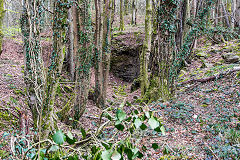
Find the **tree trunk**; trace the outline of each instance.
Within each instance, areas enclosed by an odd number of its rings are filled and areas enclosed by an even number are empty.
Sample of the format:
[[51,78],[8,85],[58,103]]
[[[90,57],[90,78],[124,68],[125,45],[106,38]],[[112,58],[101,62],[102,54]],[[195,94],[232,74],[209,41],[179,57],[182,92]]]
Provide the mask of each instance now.
[[128,15],[129,11],[129,0],[124,0],[124,15]]
[[120,25],[119,30],[122,31],[124,30],[124,13],[123,8],[124,10],[124,5],[123,0],[120,0]]
[[74,39],[73,30],[73,24],[72,9],[70,8],[68,12],[69,26],[68,35],[69,37],[68,42],[69,46],[68,51],[69,58],[68,59],[69,69],[71,80],[74,81],[74,74],[75,70],[74,63],[74,52],[73,48],[74,50],[73,46],[74,47],[73,43]]
[[148,65],[150,53],[151,47],[151,31],[152,27],[151,22],[152,9],[151,0],[146,0],[146,7],[145,24],[145,40],[144,40],[142,52],[140,58],[140,68],[141,86],[141,95],[144,96],[146,91],[147,90],[149,85],[148,78]]
[[5,13],[4,6],[4,0],[0,0],[0,56],[2,52],[2,47],[3,37],[3,33],[2,31],[3,27],[3,21]]
[[68,15],[68,6],[62,4],[66,4],[66,0],[59,0],[54,2],[54,9],[53,30],[53,49],[51,57],[51,63],[48,72],[47,77],[45,94],[46,94],[43,105],[41,126],[42,132],[41,131],[42,138],[47,138],[50,132],[56,130],[57,128],[56,122],[57,118],[55,114],[54,107],[56,95],[56,90],[59,84],[59,81],[62,70],[63,63],[65,56],[66,50],[65,43],[66,37],[65,33],[66,33],[65,27],[67,21]]
[[132,18],[131,23],[132,25],[136,25],[136,20],[135,22],[136,18],[136,7],[135,0],[132,0]]
[[74,125],[77,125],[76,121],[78,121],[85,111],[88,98],[89,86],[90,70],[92,66],[93,50],[93,36],[91,33],[92,24],[91,20],[89,3],[90,3],[88,0],[84,1],[79,0],[78,3],[81,8],[78,8],[78,18],[79,28],[78,28],[80,36],[76,47],[78,51],[77,50],[76,63],[76,71],[75,92],[75,97],[76,95],[75,103],[73,111],[74,111]]
[[190,6],[189,1],[190,0],[184,0],[183,5],[184,6],[183,9],[183,18],[182,22],[183,20],[182,25],[183,31],[182,40],[183,43],[184,37],[185,39],[187,32],[188,34],[189,28],[188,24],[187,26],[187,21],[190,17],[190,9],[189,4]]
[[110,65],[111,47],[110,49],[111,43],[111,23],[110,25],[111,19],[111,0],[105,0],[104,7],[103,18],[104,16],[103,23],[103,36],[102,43],[102,57],[103,65],[102,63],[103,71],[102,69],[103,77],[103,81],[102,79],[103,85],[102,101],[101,108],[105,108],[106,106],[107,91],[109,75]]
[[102,31],[101,10],[101,4],[100,0],[95,0],[95,14],[96,12],[95,19],[95,32],[94,37],[95,43],[94,41],[95,47],[95,97],[94,99],[97,106],[100,107],[104,104],[102,95],[103,91],[103,85],[102,81],[103,79],[103,75],[102,70],[103,72],[102,53],[102,48],[101,44],[102,36]]
[[[36,0],[23,0],[23,11],[20,22],[21,22],[21,31],[22,31],[24,46],[23,44],[24,60],[24,81],[25,81],[28,100],[28,105],[32,113],[33,120],[34,124],[34,128],[37,129],[40,124],[38,123],[41,118],[41,112],[44,99],[45,91],[44,93],[45,87],[46,77],[44,69],[44,64],[42,58],[42,51],[40,43],[40,29],[39,22],[41,15],[39,11],[40,1]],[[34,18],[38,21],[33,21]]]

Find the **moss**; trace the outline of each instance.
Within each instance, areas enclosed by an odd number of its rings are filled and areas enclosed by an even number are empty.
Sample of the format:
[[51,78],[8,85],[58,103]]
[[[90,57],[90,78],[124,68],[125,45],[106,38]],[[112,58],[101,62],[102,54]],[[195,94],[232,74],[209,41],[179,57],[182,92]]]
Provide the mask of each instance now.
[[167,81],[164,81],[163,84],[159,81],[158,77],[152,77],[152,79],[150,81],[150,85],[148,89],[143,98],[143,101],[147,103],[152,103],[150,102],[156,101],[160,99],[162,99],[164,101],[168,101],[172,96],[171,91],[170,93],[170,88],[168,86]]
[[2,26],[3,24],[3,20],[5,12],[4,7],[4,0],[0,0],[0,52],[2,52],[2,48],[3,34],[3,30],[2,32],[3,28]]

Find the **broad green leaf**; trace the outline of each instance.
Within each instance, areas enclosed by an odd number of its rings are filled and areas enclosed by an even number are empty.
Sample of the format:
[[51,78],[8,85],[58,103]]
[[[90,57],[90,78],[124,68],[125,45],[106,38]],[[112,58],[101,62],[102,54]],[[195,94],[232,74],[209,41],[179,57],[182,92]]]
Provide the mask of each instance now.
[[69,131],[68,131],[67,135],[69,138],[73,140],[74,137],[73,136],[71,132]]
[[159,122],[152,117],[151,117],[148,122],[151,128],[154,129],[158,127],[159,126]]
[[167,148],[169,147],[164,147],[163,154],[165,155],[170,153],[169,149]]
[[132,159],[135,159],[138,155],[138,153],[139,149],[137,148],[133,148],[135,149],[132,149],[133,156]]
[[117,112],[117,117],[119,121],[123,121],[126,117],[126,113],[120,109],[118,109]]
[[150,114],[147,110],[147,112],[145,112],[145,116],[148,118],[150,118]]
[[62,131],[60,130],[58,131],[54,134],[52,138],[53,138],[53,140],[56,144],[61,145],[65,142],[66,138],[66,137]]
[[123,101],[120,105],[120,106],[118,107],[123,108],[125,104],[125,101]]
[[127,148],[126,147],[124,151],[127,155],[128,159],[131,159],[129,160],[133,159],[133,156],[134,154],[131,149]]
[[81,127],[81,132],[84,140],[86,137],[86,131],[82,128]]
[[114,151],[111,157],[112,160],[120,160],[121,158],[121,154],[120,154],[116,151]]
[[142,121],[138,118],[136,120],[135,118],[134,125],[137,127],[135,128],[139,128],[142,124]]
[[160,129],[162,133],[162,135],[164,135],[165,137],[166,134],[164,126],[161,126]]
[[111,160],[112,151],[110,150],[105,150],[107,151],[103,151],[101,155],[101,158],[104,160]]
[[132,148],[132,152],[135,154],[140,150],[138,148],[134,148],[133,150]]
[[124,125],[120,124],[118,124],[114,126],[119,130],[122,131],[124,130]]
[[75,156],[70,156],[69,155],[68,160],[79,160],[78,155],[73,155]]
[[143,130],[145,130],[147,127],[144,123],[139,127]]
[[152,148],[156,150],[157,148],[158,150],[158,144],[157,143],[153,143],[152,146]]
[[143,158],[143,154],[142,153],[138,151],[138,156],[137,157],[141,159]]
[[58,150],[60,148],[56,145],[52,145],[48,151],[50,152],[54,152]]

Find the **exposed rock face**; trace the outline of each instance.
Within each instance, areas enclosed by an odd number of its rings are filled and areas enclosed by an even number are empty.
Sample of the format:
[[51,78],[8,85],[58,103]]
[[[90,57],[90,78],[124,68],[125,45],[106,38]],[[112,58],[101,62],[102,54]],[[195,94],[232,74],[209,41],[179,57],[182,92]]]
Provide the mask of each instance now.
[[115,35],[112,40],[112,50],[111,63],[111,67],[110,71],[116,76],[123,79],[125,81],[132,81],[138,77],[140,73],[140,64],[139,55],[142,47],[142,43],[144,39],[144,35],[138,32],[134,32],[130,33],[121,33],[121,35]]

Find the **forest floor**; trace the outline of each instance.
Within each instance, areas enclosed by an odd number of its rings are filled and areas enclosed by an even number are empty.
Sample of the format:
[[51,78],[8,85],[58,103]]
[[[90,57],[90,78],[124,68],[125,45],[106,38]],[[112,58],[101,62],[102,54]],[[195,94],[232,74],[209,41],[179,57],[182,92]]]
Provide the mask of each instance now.
[[[148,105],[150,109],[158,113],[163,119],[163,123],[166,129],[166,136],[158,135],[154,132],[150,133],[144,137],[142,141],[148,148],[144,159],[172,158],[185,159],[233,159],[240,155],[240,124],[238,119],[240,115],[240,72],[236,72],[220,77],[213,81],[189,83],[177,87],[176,95],[172,100],[167,103],[155,102]],[[11,131],[18,126],[18,119],[19,111],[25,107],[24,85],[23,74],[24,57],[22,51],[22,42],[18,39],[4,39],[3,52],[0,57],[0,124],[0,154],[7,156],[8,153],[4,151],[1,147],[5,148],[8,142],[4,142],[5,131]],[[202,52],[207,53],[204,55],[194,56],[190,66],[181,71],[178,82],[182,83],[192,78],[203,78],[240,66],[240,64],[228,64],[224,63],[222,57],[224,47],[229,46],[239,46],[239,42],[235,41],[227,44],[200,46],[194,53]],[[140,90],[130,93],[131,83],[123,81],[111,74],[109,78],[108,99],[109,104],[116,106],[120,105],[125,98],[133,104],[140,96]],[[87,109],[81,120],[82,125],[90,129],[96,129],[95,125],[98,121],[100,111],[90,99],[87,106]],[[160,147],[154,151],[150,145],[149,141],[158,143]],[[44,48],[48,51],[48,46]]]

